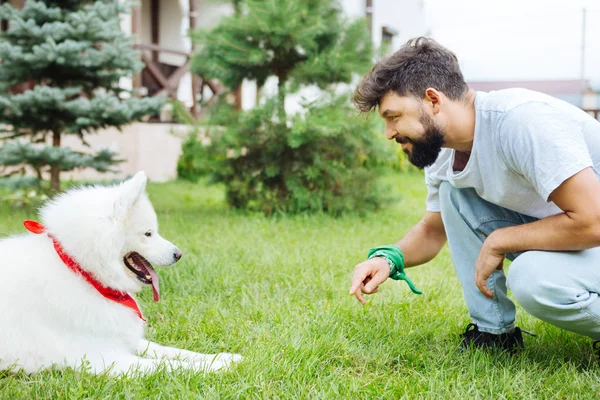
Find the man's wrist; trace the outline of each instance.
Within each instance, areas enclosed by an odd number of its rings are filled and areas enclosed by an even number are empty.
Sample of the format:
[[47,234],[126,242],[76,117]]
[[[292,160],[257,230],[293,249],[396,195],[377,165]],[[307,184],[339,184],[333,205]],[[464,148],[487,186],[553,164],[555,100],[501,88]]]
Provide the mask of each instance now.
[[394,263],[390,258],[385,256],[386,255],[376,255],[371,258],[380,258],[384,259],[387,263],[389,267],[389,271],[388,276],[390,275],[392,270],[395,268],[395,264]]
[[496,230],[489,234],[484,243],[487,248],[494,253],[501,254],[506,254],[508,251],[504,247],[502,238],[504,232],[502,231],[506,228],[503,228]]
[[402,251],[398,246],[392,245],[386,245],[370,249],[368,254],[368,258],[381,257],[387,260],[387,261],[390,266],[389,278],[396,280],[402,280],[406,281],[412,291],[417,294],[421,294],[422,292],[414,286],[413,282],[406,275],[404,271],[404,255]]
[[385,246],[380,246],[376,248],[370,250],[368,256],[369,258],[380,257],[384,258],[388,263],[390,270],[389,277],[395,280],[400,280],[404,274],[404,257],[402,252],[397,246],[393,245],[389,245]]

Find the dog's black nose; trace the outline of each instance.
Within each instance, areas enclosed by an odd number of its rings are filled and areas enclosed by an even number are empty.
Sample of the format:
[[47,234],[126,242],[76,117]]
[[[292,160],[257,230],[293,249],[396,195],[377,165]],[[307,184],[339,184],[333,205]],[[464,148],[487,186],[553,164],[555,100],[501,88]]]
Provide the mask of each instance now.
[[182,256],[182,252],[180,250],[176,250],[173,255],[174,255],[175,260],[178,261]]

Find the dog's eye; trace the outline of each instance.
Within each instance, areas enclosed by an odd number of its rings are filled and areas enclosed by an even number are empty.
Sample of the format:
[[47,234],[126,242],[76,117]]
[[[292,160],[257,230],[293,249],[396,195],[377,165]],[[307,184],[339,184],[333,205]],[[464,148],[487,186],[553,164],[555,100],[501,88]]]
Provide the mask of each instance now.
[[145,234],[146,237],[150,237],[152,236],[152,232],[151,231],[147,231]]

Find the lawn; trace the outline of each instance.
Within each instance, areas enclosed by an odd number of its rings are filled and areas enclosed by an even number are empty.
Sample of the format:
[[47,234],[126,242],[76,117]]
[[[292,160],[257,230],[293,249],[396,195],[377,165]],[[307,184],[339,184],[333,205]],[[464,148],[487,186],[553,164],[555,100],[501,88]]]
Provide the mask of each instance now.
[[[111,379],[55,370],[34,375],[0,376],[0,399],[25,398],[117,398],[130,399],[247,398],[364,399],[387,398],[469,399],[560,398],[587,399],[600,398],[600,368],[596,363],[591,340],[558,329],[519,312],[517,324],[538,336],[525,336],[527,350],[516,356],[477,351],[462,353],[457,350],[460,335],[469,320],[447,248],[430,264],[408,271],[424,295],[413,295],[404,282],[388,282],[363,306],[347,294],[353,266],[362,261],[371,246],[396,242],[422,215],[425,193],[422,174],[388,176],[397,199],[381,212],[364,216],[329,217],[324,215],[268,218],[228,210],[221,188],[178,182],[149,185],[149,193],[158,214],[162,234],[183,249],[183,259],[174,267],[161,269],[161,302],[153,303],[148,289],[138,297],[148,321],[147,337],[157,342],[204,353],[235,352],[245,356],[245,360],[230,372],[213,374],[161,373],[141,379]],[[23,232],[22,219],[36,217],[32,211],[12,210],[0,205],[0,235]]]

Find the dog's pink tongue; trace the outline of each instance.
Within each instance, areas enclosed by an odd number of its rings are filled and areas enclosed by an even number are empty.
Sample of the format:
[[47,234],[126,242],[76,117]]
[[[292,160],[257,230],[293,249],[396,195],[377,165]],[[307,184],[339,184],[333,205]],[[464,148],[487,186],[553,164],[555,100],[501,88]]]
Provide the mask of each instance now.
[[160,300],[159,285],[159,279],[157,274],[153,268],[148,268],[148,271],[151,276],[152,280],[151,285],[152,285],[153,297],[154,302],[158,302]]

